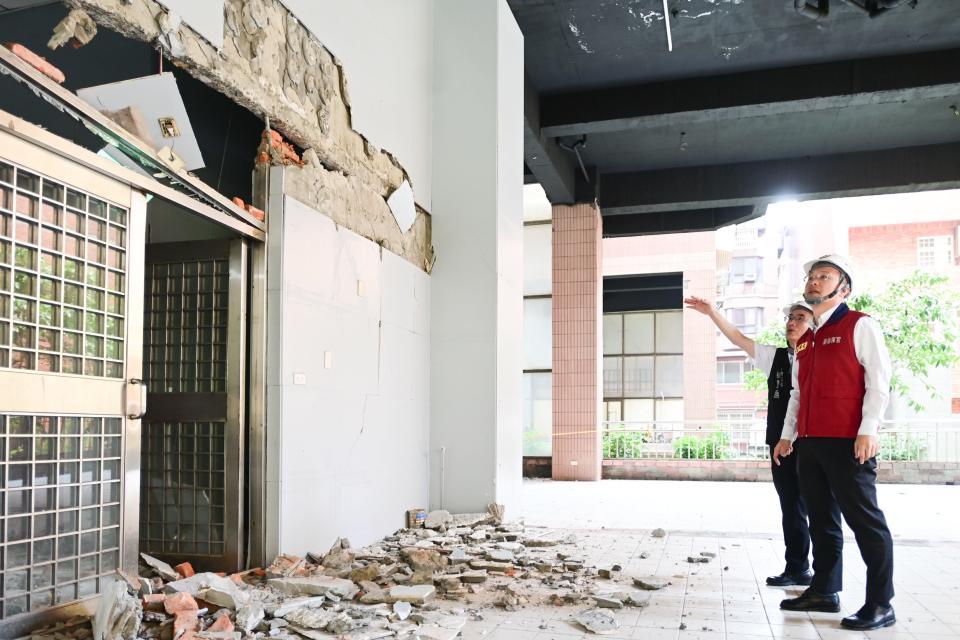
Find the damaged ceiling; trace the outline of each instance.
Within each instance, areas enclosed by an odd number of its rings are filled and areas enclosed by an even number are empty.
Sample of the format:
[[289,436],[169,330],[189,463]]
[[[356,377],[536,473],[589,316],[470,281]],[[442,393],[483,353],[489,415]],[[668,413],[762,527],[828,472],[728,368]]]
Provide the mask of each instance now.
[[[763,213],[766,203],[778,198],[813,198],[959,186],[960,114],[960,66],[954,64],[960,47],[960,3],[925,0],[881,3],[893,7],[871,19],[864,10],[881,6],[874,0],[747,2],[743,0],[508,0],[525,36],[526,96],[525,158],[528,182],[539,182],[555,204],[598,198],[604,216],[630,216],[616,220],[616,235],[711,228]],[[829,13],[818,18],[806,5],[829,7]]]

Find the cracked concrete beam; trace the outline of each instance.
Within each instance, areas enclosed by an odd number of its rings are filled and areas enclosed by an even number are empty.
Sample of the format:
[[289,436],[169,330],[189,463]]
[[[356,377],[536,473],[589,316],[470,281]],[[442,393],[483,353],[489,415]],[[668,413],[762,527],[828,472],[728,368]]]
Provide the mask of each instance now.
[[[386,210],[388,224],[396,227],[385,200],[409,176],[393,155],[374,146],[352,128],[346,75],[337,59],[277,0],[225,0],[225,34],[223,47],[219,51],[155,0],[65,0],[68,6],[86,12],[96,23],[135,39],[157,45],[179,67],[262,118],[296,144],[315,153],[318,165],[307,172],[321,171],[325,177],[304,179],[308,183],[319,182],[328,190],[345,189],[344,193],[290,194],[308,203],[314,199],[337,204],[341,209],[318,207],[344,226],[383,245],[422,268],[432,263],[429,214],[422,212],[407,235],[395,239],[386,222],[380,221],[374,211]],[[371,209],[354,206],[349,198],[360,194]]]

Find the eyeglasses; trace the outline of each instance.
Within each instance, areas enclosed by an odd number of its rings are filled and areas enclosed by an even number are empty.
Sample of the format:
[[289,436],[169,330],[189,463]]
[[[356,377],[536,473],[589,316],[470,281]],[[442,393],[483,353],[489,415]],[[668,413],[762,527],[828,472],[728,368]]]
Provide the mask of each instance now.
[[802,323],[807,322],[807,318],[805,316],[797,315],[789,315],[785,317],[785,322],[791,322]]
[[805,277],[805,282],[815,282],[824,283],[831,280],[835,277],[833,274],[820,274],[812,275],[812,274]]

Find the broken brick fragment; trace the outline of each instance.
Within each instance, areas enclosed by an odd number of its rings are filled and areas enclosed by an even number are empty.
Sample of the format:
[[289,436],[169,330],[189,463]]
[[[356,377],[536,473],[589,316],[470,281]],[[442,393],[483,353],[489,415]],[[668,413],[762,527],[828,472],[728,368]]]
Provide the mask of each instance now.
[[174,567],[174,570],[178,573],[184,578],[188,578],[194,576],[195,572],[190,562],[184,562]]
[[161,611],[165,609],[165,605],[166,595],[161,593],[155,594],[147,594],[143,596],[143,605],[144,609],[152,611]]
[[65,76],[63,72],[40,56],[36,54],[26,47],[18,43],[5,43],[5,45],[11,52],[41,73],[61,84],[65,81]]
[[191,612],[194,618],[196,618],[196,611],[200,608],[193,596],[185,592],[178,592],[178,593],[167,595],[163,603],[165,611],[169,614],[178,614],[184,612]]
[[195,637],[195,633],[199,628],[199,621],[196,610],[184,610],[176,613],[174,618],[173,627],[173,637],[182,640],[191,640]]
[[247,210],[252,216],[261,221],[265,221],[265,212],[262,210],[249,204],[246,208]]
[[234,632],[234,625],[229,616],[230,615],[220,615],[211,626],[205,630],[209,632]]
[[246,208],[246,204],[245,203],[241,198],[237,197],[233,197],[231,201],[237,206],[241,208],[241,209],[245,209]]

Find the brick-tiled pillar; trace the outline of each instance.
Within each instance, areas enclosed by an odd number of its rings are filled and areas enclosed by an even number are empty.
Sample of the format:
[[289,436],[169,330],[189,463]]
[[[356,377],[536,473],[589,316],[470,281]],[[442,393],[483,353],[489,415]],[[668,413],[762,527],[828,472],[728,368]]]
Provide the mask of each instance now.
[[553,317],[552,377],[553,383],[552,474],[553,480],[599,480],[601,471],[600,408],[602,397],[602,264],[601,219],[599,209],[591,204],[553,207],[553,289],[552,293]]

